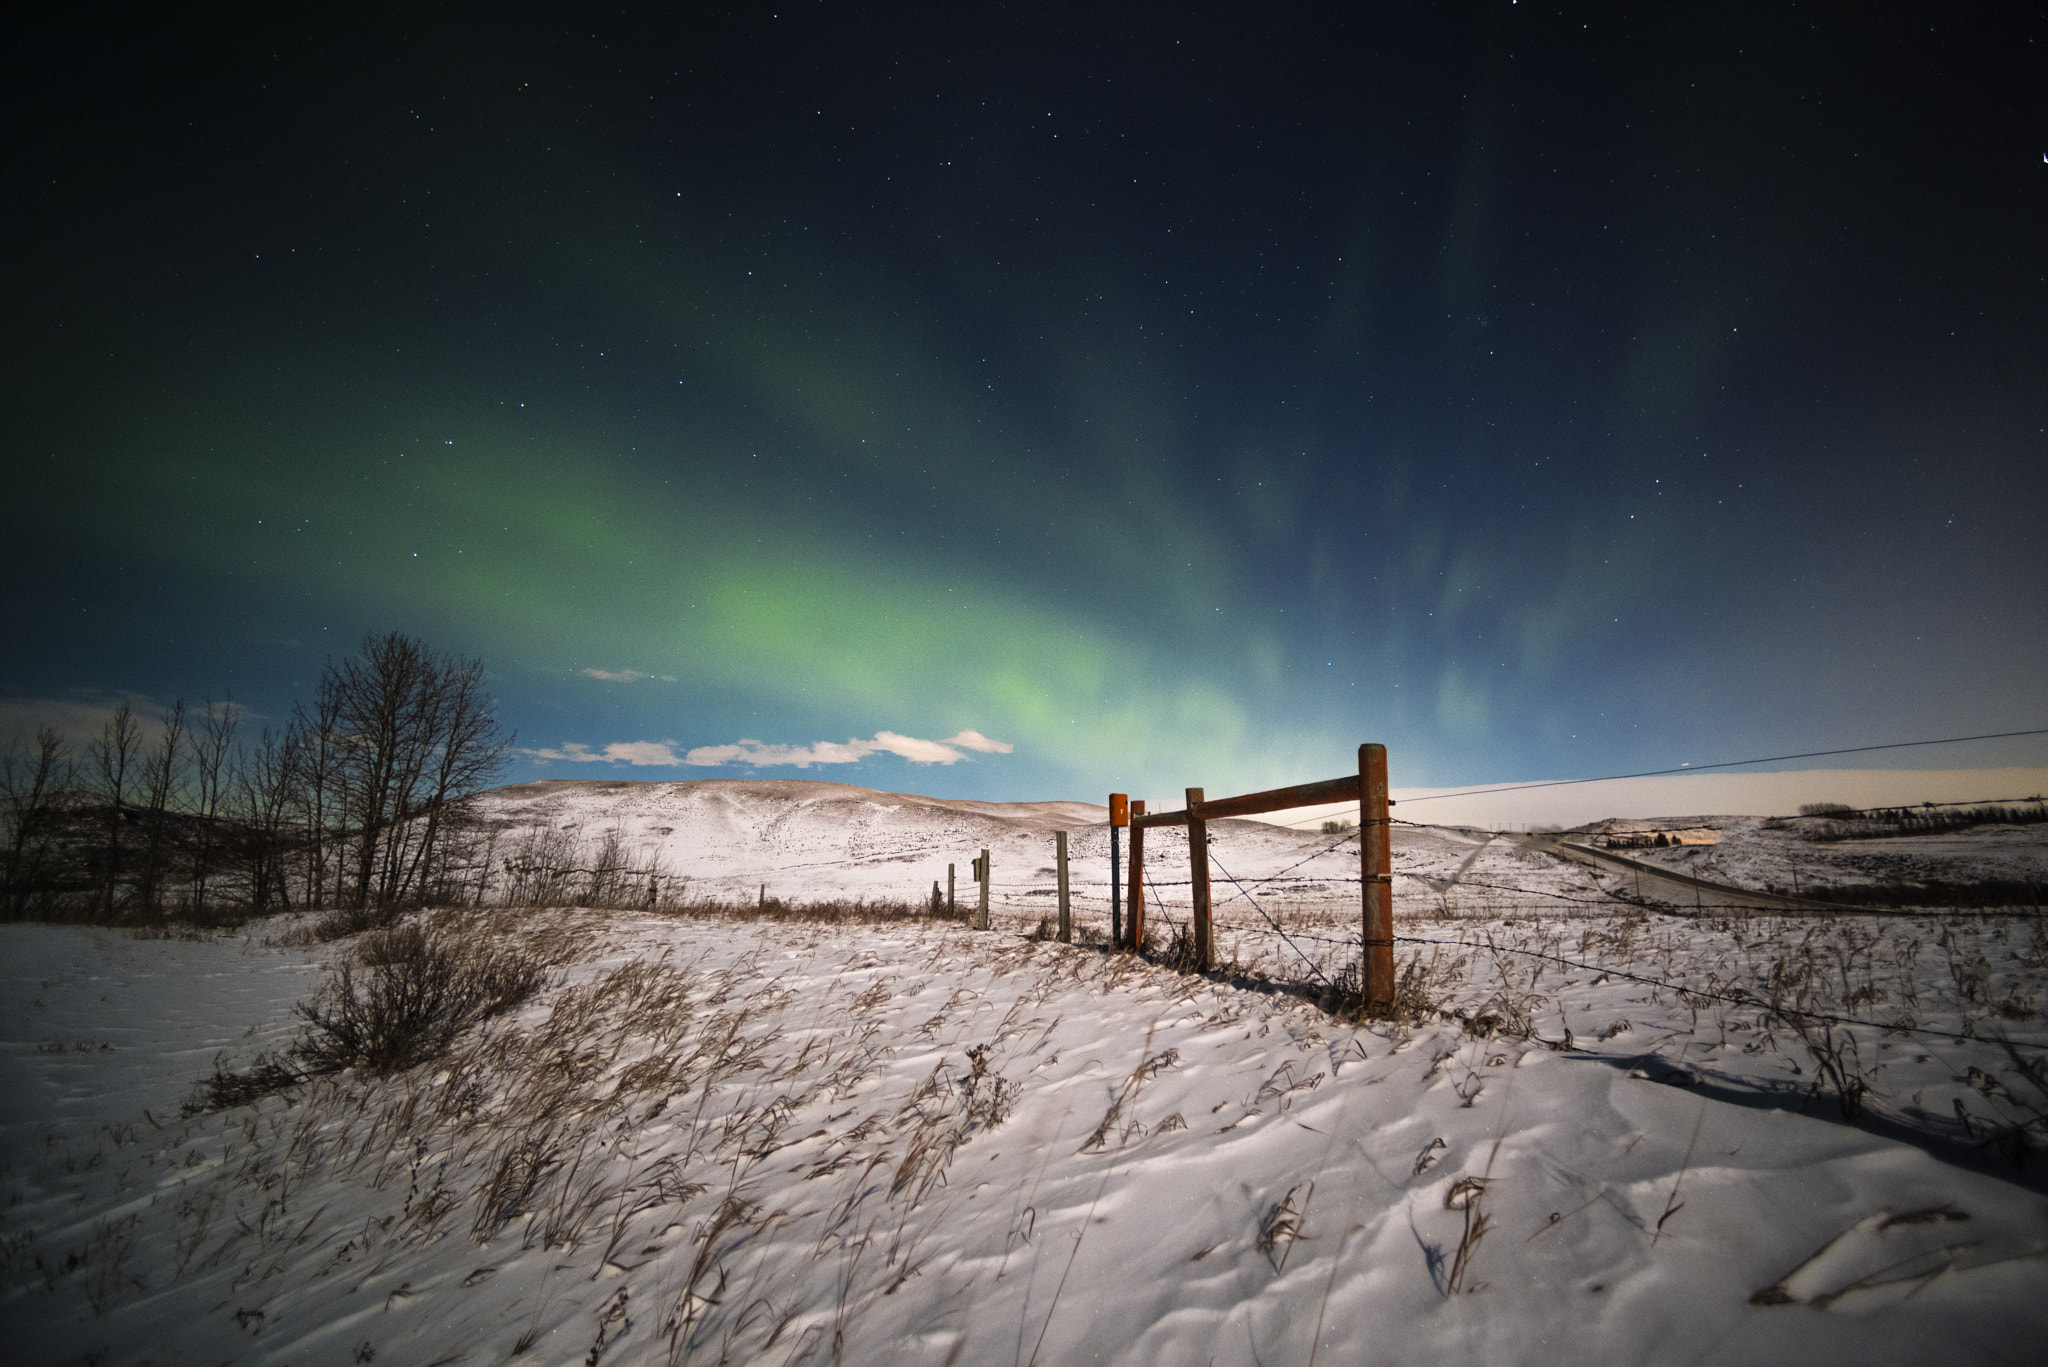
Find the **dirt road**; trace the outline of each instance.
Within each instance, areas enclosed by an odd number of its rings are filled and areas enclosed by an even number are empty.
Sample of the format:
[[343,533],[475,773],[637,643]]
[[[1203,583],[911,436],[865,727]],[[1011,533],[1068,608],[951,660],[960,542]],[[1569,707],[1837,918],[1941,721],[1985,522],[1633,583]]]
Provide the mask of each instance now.
[[1606,872],[1626,874],[1621,891],[1635,893],[1645,900],[1665,904],[1665,909],[1681,914],[1707,914],[1732,910],[1756,912],[1901,914],[1897,908],[1868,908],[1762,892],[1700,879],[1550,835],[1526,836],[1527,846]]

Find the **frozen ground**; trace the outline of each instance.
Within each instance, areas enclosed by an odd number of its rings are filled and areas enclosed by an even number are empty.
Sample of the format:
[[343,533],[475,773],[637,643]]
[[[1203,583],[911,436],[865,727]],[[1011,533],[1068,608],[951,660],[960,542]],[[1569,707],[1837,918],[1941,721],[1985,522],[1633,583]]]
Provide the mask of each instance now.
[[[5,1094],[0,1299],[19,1360],[53,1363],[1284,1362],[2032,1362],[2048,1320],[2048,1200],[2039,1189],[2047,945],[2036,924],[2008,918],[1663,918],[1612,903],[1593,874],[1507,841],[1408,827],[1397,838],[1397,918],[1408,982],[1432,1004],[1403,1023],[1344,1024],[1312,999],[1354,956],[1356,846],[1226,822],[1218,862],[1245,881],[1307,863],[1218,911],[1229,975],[1189,978],[1140,959],[1021,938],[1045,904],[1028,876],[1047,830],[947,826],[933,838],[998,849],[999,928],[979,933],[950,923],[838,924],[569,909],[472,916],[465,933],[540,949],[558,963],[541,996],[463,1039],[449,1059],[383,1080],[347,1072],[241,1108],[178,1118],[176,1103],[224,1048],[233,1067],[281,1044],[322,960],[350,948],[284,949],[253,940],[143,941],[96,929],[0,926]],[[859,892],[861,863],[819,836],[817,885],[787,869],[786,897]],[[1148,837],[1171,912],[1186,847]],[[758,878],[744,840],[735,838],[726,876]],[[933,823],[1001,820],[942,803]]]

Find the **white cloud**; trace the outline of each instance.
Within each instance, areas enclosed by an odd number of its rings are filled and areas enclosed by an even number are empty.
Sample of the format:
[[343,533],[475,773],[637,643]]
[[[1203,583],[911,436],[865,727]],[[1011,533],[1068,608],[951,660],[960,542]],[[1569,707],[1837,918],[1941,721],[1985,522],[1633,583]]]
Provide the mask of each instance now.
[[964,730],[941,744],[951,746],[958,746],[978,751],[1008,754],[1012,752],[1014,747],[1009,743],[991,739],[974,730]]
[[879,731],[871,742],[853,742],[862,745],[872,745],[875,749],[900,756],[917,763],[951,764],[963,757],[947,743],[924,740],[887,731]]
[[741,765],[757,768],[784,766],[800,768],[855,763],[874,753],[893,754],[919,764],[950,765],[964,759],[962,748],[989,753],[1012,753],[1014,746],[968,729],[945,741],[928,740],[884,730],[869,739],[853,738],[844,743],[822,741],[802,746],[768,744],[745,737],[735,743],[694,747],[678,757],[672,741],[615,742],[598,751],[582,743],[568,742],[553,748],[523,750],[530,757],[546,761],[623,763],[638,766],[677,766],[710,767]]
[[677,682],[674,675],[659,675],[631,669],[612,671],[591,667],[583,669],[581,673],[590,678],[613,682],[634,682],[651,679],[667,682]]
[[1011,753],[1012,745],[990,739],[970,730],[941,743],[882,730],[869,740],[854,738],[845,743],[818,742],[808,746],[771,745],[744,738],[737,743],[693,748],[684,759],[687,764],[703,767],[738,764],[754,767],[785,766],[807,768],[816,765],[854,763],[873,753],[891,753],[916,763],[950,765],[964,758],[957,746],[988,752]]
[[624,762],[634,766],[672,766],[680,764],[681,760],[668,742],[643,742],[614,743],[605,748],[605,758],[617,762]]
[[568,742],[556,748],[526,749],[522,752],[536,759],[549,761],[625,763],[634,766],[678,766],[686,762],[674,753],[671,742],[638,741],[610,743],[601,751],[594,751],[582,743]]

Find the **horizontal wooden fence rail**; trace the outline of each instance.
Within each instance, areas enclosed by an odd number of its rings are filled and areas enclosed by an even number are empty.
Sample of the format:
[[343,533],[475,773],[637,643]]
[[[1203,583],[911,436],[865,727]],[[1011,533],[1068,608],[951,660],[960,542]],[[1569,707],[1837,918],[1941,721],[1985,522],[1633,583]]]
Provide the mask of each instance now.
[[[1360,780],[1355,774],[1231,798],[1201,801],[1195,816],[1204,821],[1255,815],[1297,807],[1360,800]],[[1191,818],[1187,809],[1133,817],[1133,826],[1186,826]]]
[[1393,1000],[1390,801],[1385,746],[1370,743],[1359,746],[1357,773],[1230,798],[1207,800],[1201,788],[1187,788],[1184,809],[1147,814],[1142,802],[1129,802],[1131,840],[1127,932],[1119,944],[1133,949],[1143,944],[1143,830],[1153,827],[1188,827],[1196,966],[1207,972],[1214,964],[1214,939],[1211,918],[1206,822],[1334,802],[1359,801],[1363,903],[1361,988],[1367,1003],[1384,1006]]

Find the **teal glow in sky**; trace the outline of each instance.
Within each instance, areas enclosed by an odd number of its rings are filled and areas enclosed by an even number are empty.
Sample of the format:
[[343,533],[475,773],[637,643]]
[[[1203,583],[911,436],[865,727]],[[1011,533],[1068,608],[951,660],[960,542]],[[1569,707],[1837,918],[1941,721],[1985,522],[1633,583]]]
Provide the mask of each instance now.
[[[1389,744],[1397,787],[1507,781],[2048,724],[2042,509],[2048,506],[2048,193],[2039,16],[1997,6],[1928,33],[1923,11],[1869,6],[1821,19],[1478,4],[1307,25],[1258,14],[1018,17],[743,6],[724,18],[632,5],[554,24],[403,13],[382,23],[163,15],[119,34],[58,15],[16,43],[9,91],[19,192],[9,218],[4,697],[19,715],[102,696],[222,693],[276,717],[366,631],[401,630],[486,661],[526,777],[796,775],[993,799],[1243,789],[1339,772],[1363,739]],[[2026,743],[1929,763],[2040,764]]]

